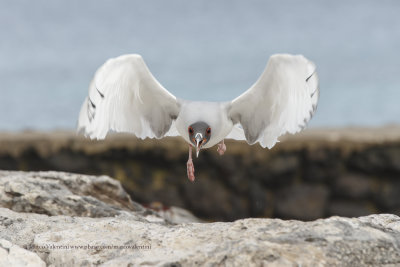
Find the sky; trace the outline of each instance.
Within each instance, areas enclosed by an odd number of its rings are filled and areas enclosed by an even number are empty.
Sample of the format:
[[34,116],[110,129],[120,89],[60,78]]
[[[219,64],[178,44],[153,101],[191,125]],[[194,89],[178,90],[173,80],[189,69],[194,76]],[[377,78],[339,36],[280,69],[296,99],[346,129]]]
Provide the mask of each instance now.
[[373,1],[369,0],[337,1],[318,0],[308,1],[236,1],[186,1],[182,0],[116,1],[101,0],[79,1],[42,0],[32,1],[12,1],[0,0],[0,127],[0,131],[71,129],[75,129],[80,107],[87,93],[89,83],[96,69],[109,58],[129,53],[141,54],[152,72],[161,84],[177,97],[193,100],[226,101],[233,99],[251,86],[262,72],[270,55],[276,53],[303,54],[315,63],[319,74],[321,95],[316,115],[310,123],[310,127],[379,126],[400,123],[400,53],[400,1],[391,0]]

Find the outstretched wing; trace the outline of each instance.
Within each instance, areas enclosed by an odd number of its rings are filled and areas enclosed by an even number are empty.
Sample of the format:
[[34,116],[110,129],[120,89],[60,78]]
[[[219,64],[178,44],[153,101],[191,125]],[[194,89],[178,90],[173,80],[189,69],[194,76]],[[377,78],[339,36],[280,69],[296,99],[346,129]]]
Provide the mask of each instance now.
[[[288,132],[293,134],[303,129],[311,118],[316,110],[319,94],[319,85],[315,65],[304,57],[300,55],[279,54],[271,56],[263,73],[255,84],[243,94],[232,101],[228,114],[234,123],[242,126],[246,140],[250,145],[259,142],[261,146],[271,148],[278,142],[278,137]],[[233,138],[237,135],[240,140],[240,134],[231,134],[227,136]]]
[[133,133],[140,138],[160,138],[169,133],[173,135],[177,133],[171,127],[179,112],[180,107],[175,96],[168,92],[151,74],[141,56],[132,54],[134,55],[124,55],[116,58],[110,59],[98,69],[89,87],[89,95],[85,100],[80,112],[78,126],[78,131],[82,131],[88,136],[93,139],[103,139],[110,130],[118,132],[128,132]]

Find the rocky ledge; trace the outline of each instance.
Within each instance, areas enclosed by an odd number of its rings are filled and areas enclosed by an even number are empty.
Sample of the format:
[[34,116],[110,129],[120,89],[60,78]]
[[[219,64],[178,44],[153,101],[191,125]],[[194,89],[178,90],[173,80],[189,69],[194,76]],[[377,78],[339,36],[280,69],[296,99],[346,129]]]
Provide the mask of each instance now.
[[55,172],[16,172],[0,171],[0,266],[19,266],[23,265],[38,266],[193,266],[201,265],[214,266],[372,266],[398,266],[400,262],[400,218],[394,215],[384,214],[355,218],[334,217],[308,222],[274,219],[244,219],[233,222],[201,223],[188,212],[177,208],[155,211],[133,202],[117,181],[105,176],[101,177]]
[[[112,134],[104,140],[98,141],[89,140],[70,132],[34,132],[0,133],[0,169],[18,171],[58,171],[80,173],[91,175],[107,175],[120,181],[126,191],[136,201],[147,205],[157,200],[167,206],[178,206],[190,211],[198,217],[210,221],[230,221],[252,217],[264,217],[308,221],[333,216],[356,217],[379,213],[400,214],[400,126],[379,128],[309,129],[295,135],[288,135],[280,138],[281,142],[269,150],[258,145],[250,146],[245,142],[226,139],[227,151],[222,157],[218,155],[215,147],[202,150],[198,158],[194,158],[196,173],[196,183],[188,182],[186,171],[188,152],[188,145],[181,137],[171,138],[141,140],[126,134]],[[219,193],[210,195],[210,188]]]

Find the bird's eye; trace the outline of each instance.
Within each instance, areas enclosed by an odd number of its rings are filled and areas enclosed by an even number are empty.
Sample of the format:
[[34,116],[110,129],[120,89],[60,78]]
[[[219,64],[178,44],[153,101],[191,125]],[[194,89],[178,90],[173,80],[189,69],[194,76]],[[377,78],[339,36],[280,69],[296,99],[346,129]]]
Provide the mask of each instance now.
[[206,134],[209,134],[207,135],[211,134],[211,128],[209,127],[208,129],[207,127]]
[[193,134],[194,131],[192,127],[190,126],[188,129],[189,134]]

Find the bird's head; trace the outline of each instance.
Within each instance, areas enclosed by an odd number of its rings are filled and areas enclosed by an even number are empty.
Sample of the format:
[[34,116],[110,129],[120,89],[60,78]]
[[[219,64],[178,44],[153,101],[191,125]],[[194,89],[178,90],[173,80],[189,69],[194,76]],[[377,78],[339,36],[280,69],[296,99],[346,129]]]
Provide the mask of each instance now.
[[203,122],[197,122],[195,123],[194,123],[188,127],[188,131],[189,139],[191,142],[196,148],[196,156],[198,157],[199,152],[202,147],[210,140],[211,134],[212,133],[211,128],[207,123]]

